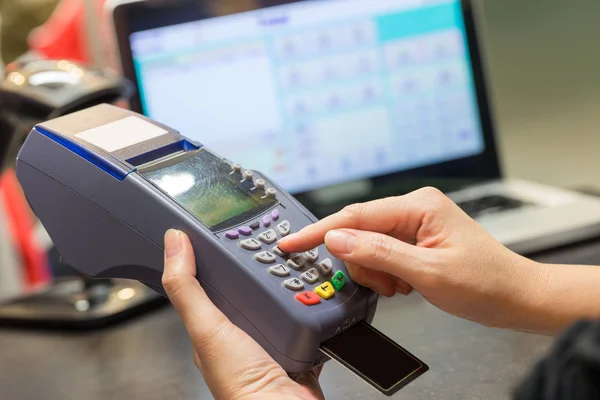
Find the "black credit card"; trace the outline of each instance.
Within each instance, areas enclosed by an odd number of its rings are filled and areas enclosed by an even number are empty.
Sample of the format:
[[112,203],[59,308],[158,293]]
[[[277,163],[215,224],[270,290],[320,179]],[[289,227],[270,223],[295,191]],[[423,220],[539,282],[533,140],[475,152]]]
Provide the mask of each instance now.
[[360,377],[384,395],[391,396],[429,370],[429,367],[395,342],[368,324],[362,321],[346,331],[323,343],[320,348],[323,353],[335,360]]

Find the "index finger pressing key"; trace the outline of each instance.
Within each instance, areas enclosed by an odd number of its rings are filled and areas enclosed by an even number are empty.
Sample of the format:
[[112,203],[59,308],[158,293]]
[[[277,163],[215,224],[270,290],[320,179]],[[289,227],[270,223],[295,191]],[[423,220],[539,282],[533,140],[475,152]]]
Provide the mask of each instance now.
[[408,232],[416,233],[423,216],[423,212],[412,200],[410,194],[405,196],[387,198],[360,204],[356,204],[346,207],[342,210],[315,223],[306,227],[298,232],[280,240],[279,247],[285,252],[300,252],[309,250],[323,243],[325,235],[332,230],[345,228],[369,231],[387,234],[401,229]]

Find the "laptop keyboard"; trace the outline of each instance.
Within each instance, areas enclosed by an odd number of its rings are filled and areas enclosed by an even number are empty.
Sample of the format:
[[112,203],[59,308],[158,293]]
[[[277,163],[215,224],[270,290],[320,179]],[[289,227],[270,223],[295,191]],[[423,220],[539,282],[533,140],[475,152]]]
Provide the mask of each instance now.
[[491,195],[456,203],[457,205],[473,218],[476,218],[480,216],[523,207],[529,204],[523,201],[499,195]]

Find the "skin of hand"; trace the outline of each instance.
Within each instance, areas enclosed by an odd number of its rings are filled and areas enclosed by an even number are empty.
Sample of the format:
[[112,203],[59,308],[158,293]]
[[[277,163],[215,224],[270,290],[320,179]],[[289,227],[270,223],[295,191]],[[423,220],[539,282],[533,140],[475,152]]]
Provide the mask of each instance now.
[[[389,297],[396,293],[407,294],[415,289],[433,305],[451,314],[489,326],[548,334],[554,334],[579,318],[600,314],[600,291],[592,288],[600,286],[600,268],[567,266],[563,268],[534,262],[506,249],[438,189],[424,188],[406,195],[352,205],[279,241],[279,247],[284,251],[291,253],[309,250],[324,242],[332,255],[346,262],[352,278],[358,283],[371,288],[380,294]],[[581,294],[580,287],[588,287],[586,296]],[[569,298],[564,298],[564,293],[569,293]],[[595,299],[595,306],[588,305]]]
[[209,299],[196,278],[196,266],[194,253],[188,238],[182,231],[170,230],[165,235],[165,265],[162,281],[163,286],[169,298],[185,324],[193,346],[194,360],[216,400],[244,400],[248,399],[267,400],[290,400],[295,399],[310,400],[325,399],[317,381],[322,368],[318,368],[291,378],[252,338],[232,323],[228,319]]

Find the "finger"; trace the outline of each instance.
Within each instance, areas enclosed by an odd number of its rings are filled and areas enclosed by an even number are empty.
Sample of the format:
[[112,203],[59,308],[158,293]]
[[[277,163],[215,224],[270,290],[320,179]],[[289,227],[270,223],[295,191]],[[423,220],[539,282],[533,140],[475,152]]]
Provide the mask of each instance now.
[[196,265],[192,247],[186,235],[179,231],[169,230],[165,236],[165,266],[162,279],[163,286],[173,305],[181,317],[201,358],[203,345],[209,340],[219,338],[218,331],[225,332],[232,324],[220,310],[213,305],[196,278]]
[[317,397],[319,399],[324,399],[324,395],[322,391],[321,387],[319,383],[319,377],[322,371],[323,366],[322,365],[307,372],[298,375],[294,377],[294,381],[310,390],[313,396]]
[[407,295],[411,293],[413,289],[411,285],[410,285],[400,278],[386,272],[378,271],[347,263],[348,269],[353,280],[359,284],[365,286],[386,297],[391,297],[396,293]]
[[282,250],[290,253],[305,251],[315,247],[323,243],[326,233],[332,230],[344,228],[363,230],[389,234],[404,241],[413,242],[428,212],[440,208],[443,204],[451,203],[439,190],[431,188],[425,188],[402,196],[386,198],[365,203],[348,206],[341,211],[323,219],[316,223],[308,226],[298,232],[280,240],[278,244]]
[[356,283],[369,288],[381,295],[387,297],[391,297],[397,292],[396,278],[386,272],[372,270],[353,264],[348,263],[347,266],[349,272],[352,278]]
[[384,234],[348,229],[342,229],[329,232],[325,238],[326,246],[332,255],[346,262],[366,268],[375,274],[378,271],[388,273],[402,279],[412,287],[422,275],[427,252],[432,250],[408,244]]
[[407,295],[411,293],[413,291],[413,287],[401,278],[395,277],[396,285],[396,292],[403,295]]
[[197,368],[199,369],[202,374],[204,374],[204,370],[203,367],[202,362],[195,348],[192,349],[193,354],[194,362]]

